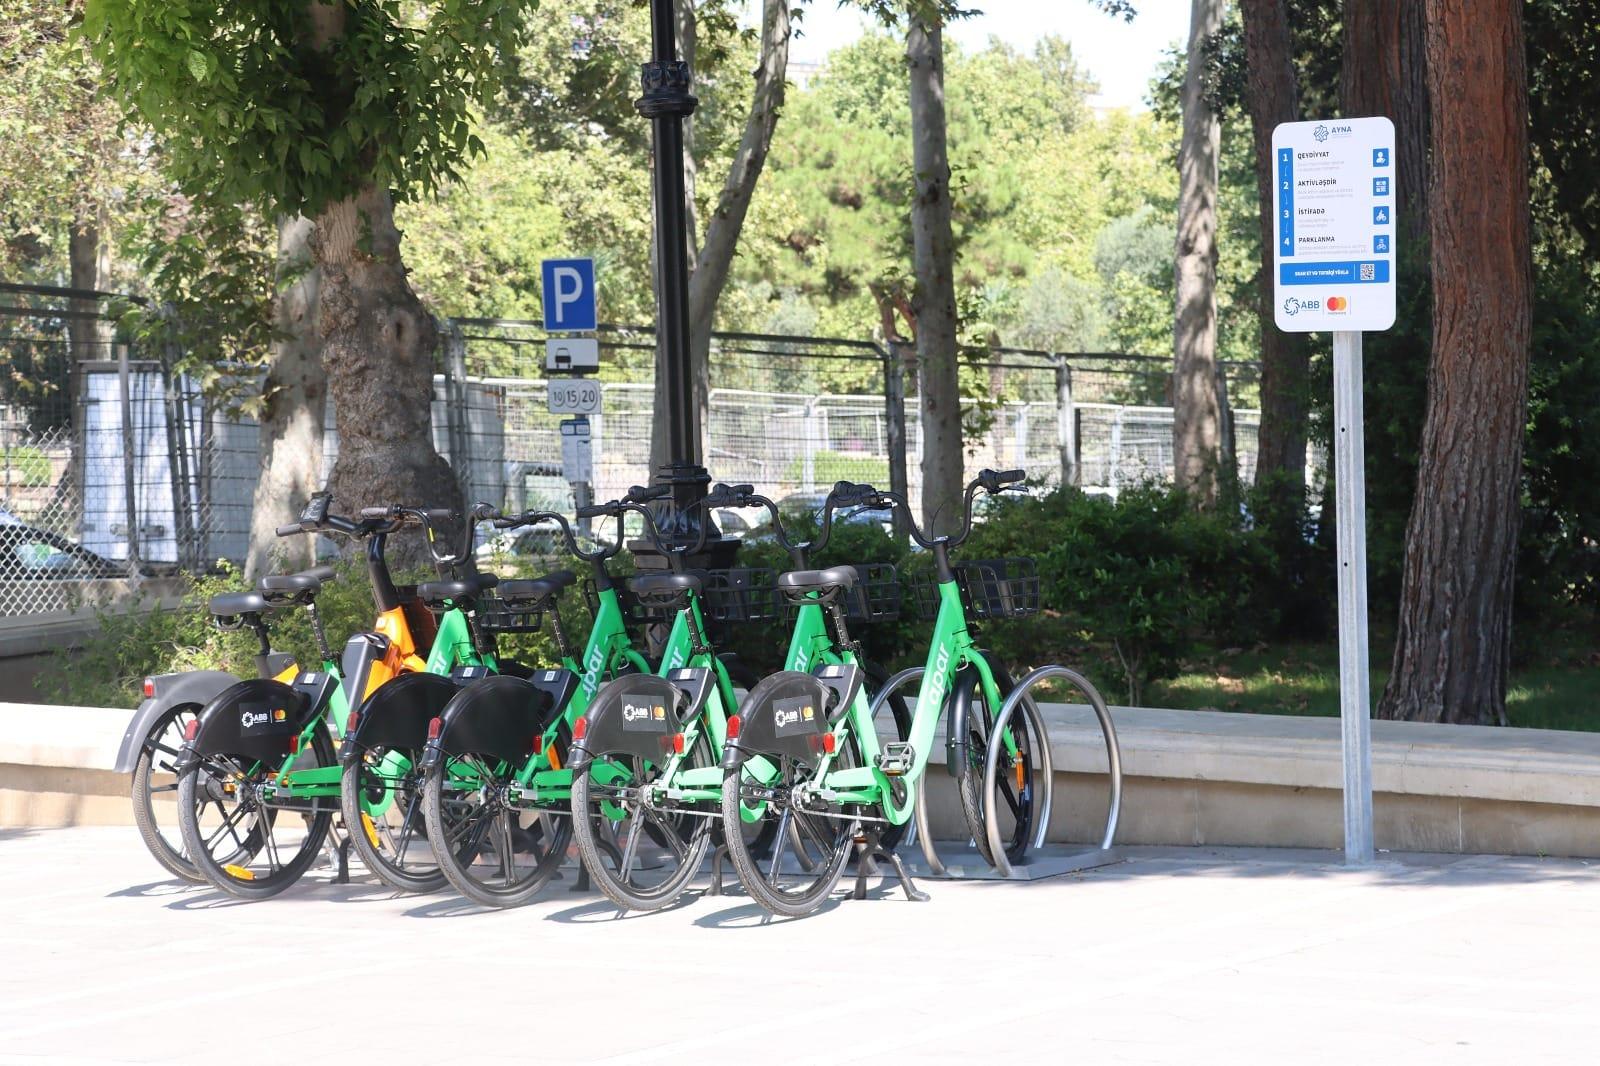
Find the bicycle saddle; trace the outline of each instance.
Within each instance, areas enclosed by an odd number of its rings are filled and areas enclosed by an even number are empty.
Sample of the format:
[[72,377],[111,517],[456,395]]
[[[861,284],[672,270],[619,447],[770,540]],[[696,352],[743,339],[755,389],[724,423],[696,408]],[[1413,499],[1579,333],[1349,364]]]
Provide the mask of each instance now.
[[639,597],[671,598],[691,592],[699,592],[702,585],[701,579],[697,575],[666,572],[659,572],[635,576],[628,581],[628,588]]
[[430,606],[448,601],[459,601],[475,599],[483,592],[496,587],[499,583],[499,576],[492,574],[479,574],[465,579],[443,580],[420,583],[416,588],[417,596]]
[[284,594],[316,593],[324,583],[334,579],[336,572],[332,566],[319,566],[301,572],[290,574],[264,576],[258,583],[258,590],[265,594],[277,593]]
[[560,570],[536,579],[525,579],[506,581],[499,586],[500,597],[506,602],[519,604],[539,602],[553,597],[563,589],[574,583],[576,579],[572,571]]
[[853,588],[858,579],[858,573],[854,566],[842,565],[823,569],[785,572],[778,577],[777,584],[780,590],[791,592],[807,592],[837,589],[847,590]]
[[252,591],[219,594],[211,598],[208,605],[211,615],[221,618],[260,613],[268,609],[268,601],[258,592]]

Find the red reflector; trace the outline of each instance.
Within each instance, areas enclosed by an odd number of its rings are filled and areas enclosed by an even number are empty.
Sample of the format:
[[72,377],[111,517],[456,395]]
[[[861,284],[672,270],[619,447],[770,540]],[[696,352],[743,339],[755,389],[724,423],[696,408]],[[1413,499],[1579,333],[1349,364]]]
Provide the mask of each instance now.
[[676,733],[673,738],[673,751],[677,754],[683,754],[685,750],[685,735],[682,733]]
[[834,754],[836,747],[836,739],[835,735],[831,733],[823,734],[822,743],[823,751],[828,755]]
[[193,741],[197,736],[200,726],[200,718],[195,718],[188,723],[185,728],[184,735],[185,741]]
[[741,721],[739,715],[734,715],[729,718],[727,722],[726,735],[728,739],[735,739],[739,737],[741,729]]
[[[437,740],[440,735],[442,727],[442,719],[438,717],[434,717],[430,721],[428,728],[427,735],[428,740]],[[353,721],[355,716],[352,716]]]
[[152,698],[155,693],[155,686],[153,678],[147,677],[143,679],[142,687],[142,691],[145,698]]
[[587,718],[585,717],[577,720],[574,726],[573,735],[575,740],[581,740],[585,738],[587,727]]
[[360,714],[359,710],[352,710],[348,715],[345,732],[346,737],[352,735],[357,731],[360,720]]
[[301,738],[297,735],[290,739],[290,754],[298,754],[301,747]]

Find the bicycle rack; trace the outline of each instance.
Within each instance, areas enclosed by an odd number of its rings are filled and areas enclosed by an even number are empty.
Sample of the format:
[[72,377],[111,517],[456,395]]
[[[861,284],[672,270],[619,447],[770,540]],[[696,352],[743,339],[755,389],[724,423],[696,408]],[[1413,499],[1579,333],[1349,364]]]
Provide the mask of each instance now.
[[[1058,677],[1069,681],[1085,693],[1100,722],[1109,758],[1110,804],[1103,837],[1098,848],[1028,864],[1030,876],[1048,876],[1118,862],[1112,847],[1120,813],[1122,782],[1120,751],[1109,709],[1100,695],[1082,675],[1062,666],[1046,666],[1033,671],[1020,682],[1003,704],[994,729],[985,762],[985,795],[993,792],[1005,727],[1020,707],[1039,742],[1041,789],[1040,817],[1032,846],[1036,851],[1044,846],[1053,802],[1054,772],[1051,748],[1043,715],[1029,692],[1042,681]],[[927,866],[927,876],[951,879],[992,876],[1010,879],[1019,876],[1001,848],[997,814],[992,805],[986,810],[986,827],[991,853],[998,859],[992,871],[948,867],[939,855],[932,836],[927,799],[927,767],[918,782],[913,832]],[[874,718],[890,696],[923,676],[924,668],[914,666],[894,675],[878,692],[869,710]]]
[[[1041,742],[1041,764],[1045,778],[1043,815],[1033,847],[1042,846],[1049,819],[1053,772],[1049,742],[1042,716],[1028,692],[1042,681],[1060,678],[1072,684],[1087,698],[1099,721],[1108,757],[1110,792],[1106,824],[1098,852],[1111,852],[1120,815],[1122,784],[1120,750],[1109,708],[1099,693],[1083,675],[1064,666],[1048,665],[1034,670],[1019,683],[1003,704],[992,731],[985,762],[984,796],[993,794],[1006,727],[1019,706],[1023,707]],[[1013,868],[1002,847],[997,807],[991,803],[985,807],[985,832],[996,870],[1001,877],[1013,877]]]

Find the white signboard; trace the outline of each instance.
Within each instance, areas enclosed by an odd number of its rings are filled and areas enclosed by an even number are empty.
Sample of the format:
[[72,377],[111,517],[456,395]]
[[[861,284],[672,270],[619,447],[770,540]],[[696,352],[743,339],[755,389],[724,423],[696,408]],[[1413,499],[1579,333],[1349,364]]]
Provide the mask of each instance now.
[[563,420],[560,424],[562,451],[563,477],[570,483],[592,482],[592,453],[590,424],[587,417],[580,417]]
[[1380,117],[1279,124],[1273,135],[1277,232],[1275,251],[1275,318],[1278,328],[1291,332],[1351,332],[1387,330],[1395,321],[1396,195],[1393,123]]
[[551,338],[546,340],[546,371],[561,373],[595,371],[599,368],[599,349],[598,340],[593,338]]
[[550,414],[571,415],[590,415],[599,413],[601,406],[601,390],[599,381],[587,378],[554,379],[548,383],[547,399],[547,409]]

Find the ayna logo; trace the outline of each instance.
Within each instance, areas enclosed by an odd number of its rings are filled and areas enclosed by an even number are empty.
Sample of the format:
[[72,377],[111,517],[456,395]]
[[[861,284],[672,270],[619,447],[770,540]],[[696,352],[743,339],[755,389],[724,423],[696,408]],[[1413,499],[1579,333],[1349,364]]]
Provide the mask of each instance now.
[[1329,133],[1327,126],[1320,124],[1313,129],[1313,137],[1319,143],[1323,143],[1328,139]]

